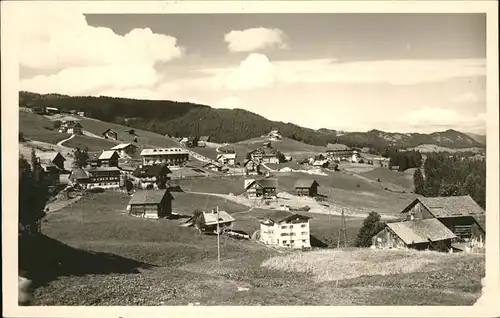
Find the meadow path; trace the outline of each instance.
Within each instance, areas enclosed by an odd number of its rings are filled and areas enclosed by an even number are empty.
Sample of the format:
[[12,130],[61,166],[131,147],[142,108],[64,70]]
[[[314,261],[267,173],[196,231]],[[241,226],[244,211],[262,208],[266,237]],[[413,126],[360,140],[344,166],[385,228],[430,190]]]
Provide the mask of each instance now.
[[73,133],[71,136],[57,143],[57,146],[63,147],[63,143],[64,143],[74,138],[75,136]]

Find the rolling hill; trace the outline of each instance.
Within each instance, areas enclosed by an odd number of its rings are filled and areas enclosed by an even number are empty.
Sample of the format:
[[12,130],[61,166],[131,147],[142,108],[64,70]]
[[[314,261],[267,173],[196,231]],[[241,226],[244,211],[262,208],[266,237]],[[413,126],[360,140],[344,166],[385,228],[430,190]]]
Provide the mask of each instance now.
[[477,134],[473,133],[466,133],[468,136],[480,143],[484,145],[486,145],[486,135]]
[[389,147],[406,148],[416,147],[422,144],[432,144],[443,147],[456,148],[485,147],[485,145],[468,135],[455,130],[450,130],[428,134],[413,133],[409,134],[383,132],[379,130],[373,130],[366,132],[352,132],[338,133],[334,130],[328,129],[315,130],[290,123],[271,121],[257,114],[241,109],[215,109],[208,106],[182,102],[141,100],[105,97],[75,97],[57,94],[48,94],[44,95],[26,92],[19,92],[19,105],[25,107],[37,107],[48,106],[57,107],[62,110],[76,110],[86,112],[86,116],[103,121],[115,123],[158,133],[162,135],[168,134],[173,136],[210,135],[215,142],[221,142],[234,143],[258,137],[268,132],[272,129],[278,129],[284,137],[312,145],[323,146],[330,142],[336,142],[358,147],[385,148]]

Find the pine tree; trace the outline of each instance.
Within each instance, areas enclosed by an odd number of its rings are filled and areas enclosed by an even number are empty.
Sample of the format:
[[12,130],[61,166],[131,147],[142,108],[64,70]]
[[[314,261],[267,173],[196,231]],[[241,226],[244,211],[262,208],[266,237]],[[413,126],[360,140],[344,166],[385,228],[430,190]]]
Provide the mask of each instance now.
[[417,194],[424,195],[425,187],[425,183],[421,170],[417,168],[414,173],[413,177],[414,185],[414,192]]
[[83,168],[87,166],[88,164],[89,157],[88,152],[88,148],[83,149],[83,150],[79,148],[76,148],[73,153],[74,157],[74,161],[73,163],[74,167],[79,168]]

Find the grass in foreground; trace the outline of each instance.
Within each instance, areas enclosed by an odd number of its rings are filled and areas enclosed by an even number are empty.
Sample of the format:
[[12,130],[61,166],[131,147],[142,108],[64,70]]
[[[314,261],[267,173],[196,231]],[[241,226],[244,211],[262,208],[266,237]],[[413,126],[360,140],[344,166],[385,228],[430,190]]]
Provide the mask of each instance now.
[[[138,219],[122,213],[130,197],[120,193],[110,192],[96,195],[47,216],[41,230],[48,238],[39,240],[38,256],[49,258],[49,262],[35,263],[39,273],[52,272],[35,291],[35,305],[185,305],[196,301],[203,305],[331,305],[470,305],[477,299],[479,281],[484,272],[484,258],[473,255],[421,254],[414,252],[393,252],[364,250],[349,252],[331,251],[319,251],[279,255],[276,251],[252,242],[221,238],[222,261],[218,264],[216,240],[214,236],[200,235],[196,229],[178,227],[173,221]],[[310,258],[331,276],[342,270],[349,274],[349,266],[360,268],[366,276],[345,275],[337,282],[318,280],[320,269],[307,273],[296,270],[292,261],[301,257],[305,260]],[[378,267],[378,271],[369,271],[377,267],[377,263],[386,262],[399,266],[422,257],[430,260],[425,268],[414,268],[412,272],[397,272]],[[238,291],[238,287],[247,287],[249,291]],[[342,257],[347,257],[351,262],[347,265]],[[246,213],[236,214],[238,220]],[[254,215],[265,212],[257,210]]]

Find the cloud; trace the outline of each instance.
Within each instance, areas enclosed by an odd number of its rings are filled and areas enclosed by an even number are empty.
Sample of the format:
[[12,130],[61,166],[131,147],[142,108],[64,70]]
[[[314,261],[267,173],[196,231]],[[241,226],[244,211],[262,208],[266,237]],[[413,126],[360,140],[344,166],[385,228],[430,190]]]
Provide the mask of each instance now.
[[20,65],[45,74],[21,80],[21,89],[42,93],[53,92],[72,94],[101,94],[105,92],[143,92],[139,95],[143,97],[144,89],[152,89],[159,78],[155,67],[157,63],[170,61],[183,56],[184,48],[177,46],[177,39],[166,35],[153,33],[151,29],[134,29],[124,35],[118,35],[108,28],[88,26],[84,14],[69,6],[57,5],[47,7],[34,5],[27,6],[18,14],[19,25]]
[[252,53],[233,70],[229,73],[225,81],[225,87],[228,89],[236,90],[260,88],[271,86],[275,81],[276,68],[269,60],[266,56],[262,54]]
[[[406,126],[404,130],[409,131],[432,132],[448,129],[455,129],[461,131],[484,133],[486,128],[486,118],[485,113],[479,113],[474,116],[465,116],[458,113],[455,110],[436,107],[426,106],[410,112],[405,116],[402,117],[396,125],[398,127]],[[392,125],[389,122],[388,125]]]
[[300,84],[365,84],[382,83],[394,85],[410,85],[422,83],[440,82],[460,77],[486,76],[485,59],[418,60],[357,61],[340,63],[334,59],[322,59],[275,61],[270,61],[265,54],[252,53],[236,67],[217,68],[207,69],[200,71],[212,76],[212,83],[216,83],[216,87],[224,82],[227,89],[239,89],[260,88],[277,84],[289,85]]
[[285,41],[285,35],[283,31],[279,29],[272,29],[260,27],[258,28],[252,28],[240,31],[241,30],[234,30],[224,35],[224,39],[228,44],[229,51],[234,52],[249,52],[271,47],[276,47],[282,49],[287,49],[288,47]]
[[475,103],[480,101],[479,97],[473,92],[469,91],[459,95],[451,99],[451,102],[454,103]]

